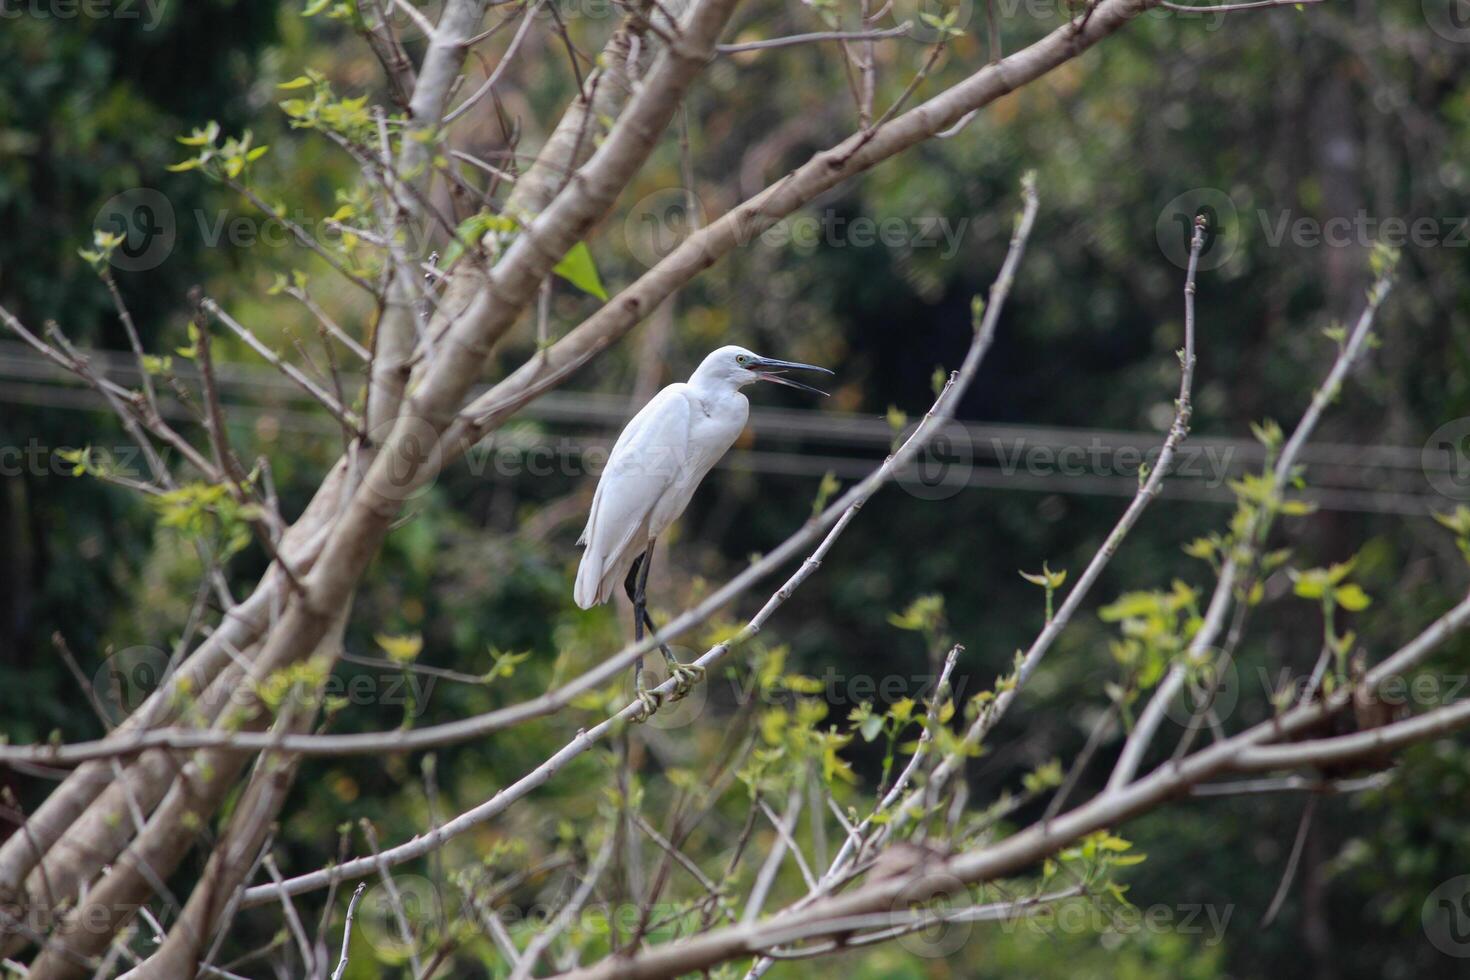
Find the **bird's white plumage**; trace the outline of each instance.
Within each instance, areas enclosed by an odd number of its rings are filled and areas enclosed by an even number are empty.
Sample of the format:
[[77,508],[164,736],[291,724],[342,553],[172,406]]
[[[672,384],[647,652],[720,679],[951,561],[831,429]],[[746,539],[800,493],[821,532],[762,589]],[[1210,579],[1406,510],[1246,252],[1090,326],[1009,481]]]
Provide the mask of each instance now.
[[754,374],[741,366],[736,357],[754,357],[742,348],[726,346],[708,356],[687,383],[675,383],[663,389],[631,420],[616,442],[597,487],[586,527],[578,543],[585,546],[574,589],[574,599],[582,609],[609,600],[651,538],[658,536],[681,515],[701,480],[737,439],[748,421],[748,402],[738,388],[754,379]]

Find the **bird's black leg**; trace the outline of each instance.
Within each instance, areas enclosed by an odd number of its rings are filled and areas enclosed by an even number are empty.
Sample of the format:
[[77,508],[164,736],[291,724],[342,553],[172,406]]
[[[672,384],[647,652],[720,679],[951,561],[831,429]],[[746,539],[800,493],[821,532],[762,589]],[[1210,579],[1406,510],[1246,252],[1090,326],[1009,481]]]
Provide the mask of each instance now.
[[[650,633],[657,633],[657,628],[647,609],[646,599],[647,557],[647,551],[636,558],[625,580],[625,591],[634,607],[635,627],[635,641],[641,641],[645,626]],[[659,646],[666,659],[672,663],[677,660],[668,646],[660,639]]]
[[[641,641],[645,624],[650,633],[657,634],[657,628],[647,610],[646,601],[646,587],[655,540],[650,538],[647,550],[635,560],[625,581],[625,588],[634,607],[635,627],[635,642]],[[686,696],[691,686],[705,674],[704,668],[697,665],[687,665],[680,662],[669,647],[660,639],[658,644],[676,684],[671,700],[677,701]],[[641,672],[641,660],[634,669]]]
[[[624,583],[625,591],[633,605],[635,643],[642,641],[644,624],[648,619],[645,606],[645,592],[647,572],[646,558],[651,550],[651,541],[649,550],[635,558]],[[661,702],[660,696],[645,689],[642,681],[643,659],[641,655],[635,662],[633,667],[636,696],[642,707],[635,721],[645,720],[657,709]]]

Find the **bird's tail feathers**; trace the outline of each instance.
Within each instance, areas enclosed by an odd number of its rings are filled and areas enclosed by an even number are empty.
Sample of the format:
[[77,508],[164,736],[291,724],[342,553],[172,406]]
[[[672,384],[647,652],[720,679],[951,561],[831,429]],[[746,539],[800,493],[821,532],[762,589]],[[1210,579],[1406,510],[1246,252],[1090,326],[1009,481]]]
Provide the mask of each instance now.
[[611,589],[607,583],[607,577],[604,573],[604,561],[600,554],[590,549],[585,551],[580,562],[574,588],[574,600],[580,608],[587,609],[604,602],[611,596]]

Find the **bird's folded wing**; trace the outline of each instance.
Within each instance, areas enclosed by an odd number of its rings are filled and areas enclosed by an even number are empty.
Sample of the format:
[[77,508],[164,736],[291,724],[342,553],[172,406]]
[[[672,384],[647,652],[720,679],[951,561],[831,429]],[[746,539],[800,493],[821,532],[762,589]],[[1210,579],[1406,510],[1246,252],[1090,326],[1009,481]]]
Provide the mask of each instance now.
[[646,542],[649,517],[663,496],[685,477],[690,415],[688,399],[672,385],[653,399],[631,421],[617,441],[598,484],[589,518],[581,539],[586,548],[579,571],[579,591],[585,592],[584,583],[597,582],[597,601],[604,601],[609,576],[615,578],[620,570]]

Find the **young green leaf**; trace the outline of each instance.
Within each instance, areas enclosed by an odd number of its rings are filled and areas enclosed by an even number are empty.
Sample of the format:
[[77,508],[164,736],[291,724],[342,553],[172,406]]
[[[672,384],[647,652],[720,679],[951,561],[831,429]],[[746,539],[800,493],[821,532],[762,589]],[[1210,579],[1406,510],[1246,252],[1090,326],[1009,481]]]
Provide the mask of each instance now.
[[554,273],[581,290],[605,302],[608,298],[608,294],[601,281],[590,251],[585,242],[577,242],[554,268]]

